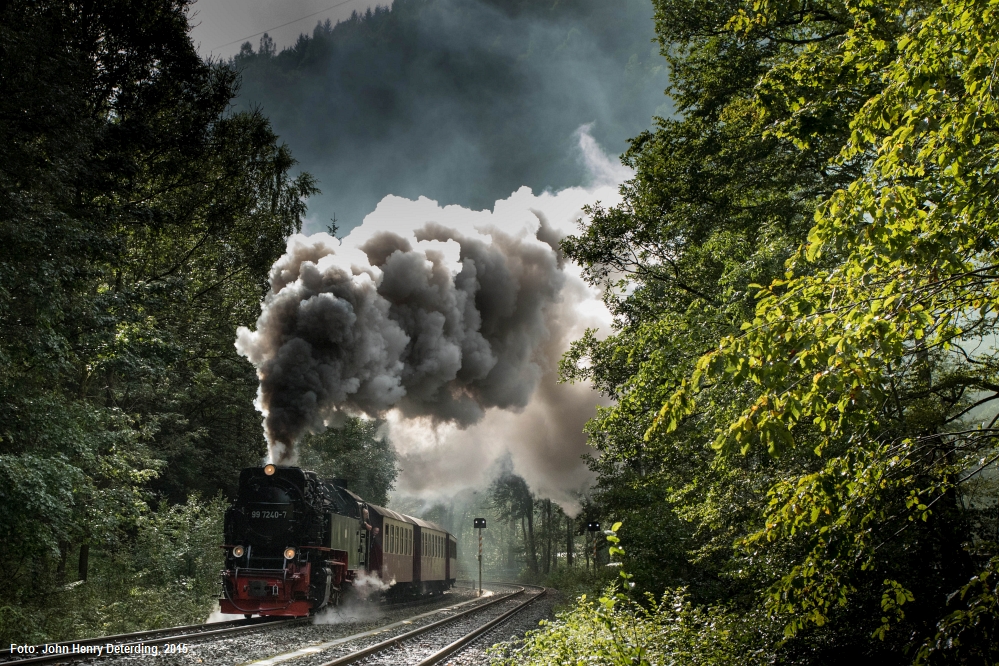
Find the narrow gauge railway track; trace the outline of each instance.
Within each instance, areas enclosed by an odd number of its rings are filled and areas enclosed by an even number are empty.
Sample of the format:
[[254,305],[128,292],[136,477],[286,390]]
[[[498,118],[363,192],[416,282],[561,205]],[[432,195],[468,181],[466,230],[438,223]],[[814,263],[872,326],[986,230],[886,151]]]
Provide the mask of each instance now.
[[[262,666],[302,659],[302,666],[316,666],[330,647],[376,638],[394,630],[403,630],[419,621],[437,614],[450,612],[455,614],[355,651],[340,654],[335,660],[322,665],[358,663],[370,656],[379,657],[378,652],[401,646],[408,656],[414,646],[405,642],[427,633],[416,649],[425,653],[427,645],[432,644],[436,652],[428,659],[405,659],[405,663],[429,665],[460,649],[466,644],[524,608],[545,593],[544,588],[535,588],[538,592],[512,608],[498,608],[504,602],[509,605],[525,592],[525,587],[503,584],[517,591],[488,600],[473,599],[423,613],[361,633],[333,640],[321,645],[312,644],[300,650],[248,662]],[[304,618],[275,620],[257,618],[204,625],[193,625],[74,641],[51,645],[92,645],[109,642],[119,645],[162,645],[169,642],[200,642],[211,645],[203,639],[226,639],[231,635],[246,632],[282,630],[312,623],[313,618]],[[0,665],[21,665],[70,661],[77,659],[93,659],[98,655],[86,654],[12,655],[5,649],[0,657]],[[466,626],[476,620],[471,616],[488,609],[488,617],[479,621],[475,627]],[[457,612],[459,608],[474,604],[468,611]],[[128,657],[127,653],[103,656]],[[233,664],[232,655],[223,663]],[[394,659],[400,652],[395,652],[389,659]],[[393,660],[387,663],[402,663]]]
[[[317,666],[345,666],[349,664],[372,663],[408,664],[414,666],[429,666],[437,663],[457,652],[477,638],[523,610],[548,591],[544,588],[535,586],[512,586],[518,588],[515,592],[499,596],[487,602],[474,605],[469,609],[366,646],[346,652],[331,660],[323,662]],[[430,614],[428,613],[380,628],[249,663],[255,666],[271,666],[301,659],[309,664],[315,664],[320,653],[361,641],[400,628]],[[519,599],[529,587],[536,592],[523,600]],[[444,610],[456,610],[461,606],[472,604],[479,600],[472,600]],[[480,613],[487,615],[485,619],[478,617]]]
[[199,639],[279,627],[288,627],[309,622],[312,618],[273,619],[261,617],[214,623],[190,625],[69,641],[33,646],[36,653],[25,655],[12,653],[10,649],[0,650],[0,665],[26,665],[95,657],[92,653],[76,652],[41,654],[43,649],[55,647],[71,649],[73,645],[83,647],[100,645],[109,643],[121,646],[136,646],[154,643],[158,644]]
[[[521,586],[519,590],[452,616],[429,624],[323,663],[321,666],[343,666],[367,662],[378,663],[406,664],[413,666],[431,666],[438,663],[457,652],[483,634],[525,609],[532,603],[546,594],[546,588],[535,586]],[[513,600],[513,605],[498,614],[493,614],[484,622],[476,622],[478,614],[493,606],[508,605]],[[516,598],[524,595],[528,587],[534,588],[537,592],[522,601]],[[418,649],[412,649],[412,641],[421,636]],[[407,650],[407,655],[400,654],[400,650]],[[391,656],[380,654],[392,651]],[[378,658],[387,657],[387,662]]]
[[[70,648],[74,646],[94,646],[108,643],[131,646],[153,643],[157,644],[183,640],[189,641],[255,630],[295,626],[308,623],[312,618],[275,619],[271,617],[255,617],[255,618],[163,628],[122,634],[34,645],[35,654],[13,654],[9,648],[0,650],[0,665],[17,665],[37,664],[86,658],[93,658],[94,654],[82,653],[66,653],[40,654],[45,647]],[[381,600],[378,605],[396,609],[430,604],[441,601],[441,597],[429,596],[421,599]]]

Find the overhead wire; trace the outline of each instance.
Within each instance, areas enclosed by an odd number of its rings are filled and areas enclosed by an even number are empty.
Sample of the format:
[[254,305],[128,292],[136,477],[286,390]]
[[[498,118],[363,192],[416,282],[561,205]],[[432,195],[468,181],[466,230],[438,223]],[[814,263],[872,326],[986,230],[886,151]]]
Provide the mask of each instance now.
[[268,32],[308,19],[336,8],[350,3],[357,0],[343,0],[326,8],[288,22],[272,27],[250,35],[245,36],[212,48],[212,51],[258,36],[262,35]]

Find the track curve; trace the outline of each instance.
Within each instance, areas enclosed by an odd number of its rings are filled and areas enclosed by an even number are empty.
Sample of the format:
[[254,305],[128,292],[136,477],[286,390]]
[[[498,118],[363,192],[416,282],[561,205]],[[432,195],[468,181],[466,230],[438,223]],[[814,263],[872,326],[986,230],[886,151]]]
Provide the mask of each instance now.
[[[463,650],[468,643],[482,644],[475,640],[517,614],[545,593],[544,587],[492,583],[486,597],[476,598],[472,589],[455,587],[454,596],[427,600],[448,605],[408,616],[405,604],[392,605],[374,604],[334,612],[340,617],[285,619],[256,618],[203,625],[192,625],[53,644],[62,646],[104,644],[161,646],[156,661],[165,665],[203,664],[210,666],[256,665],[273,666],[294,660],[296,666],[319,666],[382,663],[428,666]],[[0,664],[22,665],[85,660],[95,664],[148,664],[153,655],[115,653],[106,655],[84,654],[11,655],[8,649],[0,652]],[[169,642],[187,644],[183,654],[165,654],[164,645]],[[357,631],[367,625],[370,630],[348,635],[345,629]],[[291,651],[275,654],[283,646]]]

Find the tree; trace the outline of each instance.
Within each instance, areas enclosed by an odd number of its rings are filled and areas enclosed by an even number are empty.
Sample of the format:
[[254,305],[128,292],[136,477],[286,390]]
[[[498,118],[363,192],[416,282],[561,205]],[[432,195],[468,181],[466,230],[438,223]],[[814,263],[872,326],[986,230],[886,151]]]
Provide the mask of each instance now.
[[[616,319],[614,334],[600,341],[592,332],[576,343],[561,365],[565,380],[588,379],[615,402],[588,425],[591,442],[601,454],[591,463],[600,476],[597,499],[605,504],[611,518],[650,524],[651,530],[629,532],[628,549],[637,583],[657,594],[681,581],[694,581],[693,593],[700,599],[724,599],[736,594],[741,583],[728,577],[732,541],[764,504],[772,463],[764,458],[720,461],[704,442],[726,417],[722,410],[685,423],[682,430],[647,440],[645,435],[658,409],[692,370],[696,359],[753,314],[749,284],[768,282],[784,273],[783,263],[805,238],[817,200],[847,182],[856,165],[829,172],[824,166],[848,130],[832,113],[814,126],[819,139],[803,150],[771,132],[752,106],[756,80],[772,66],[794,55],[800,17],[746,38],[725,28],[730,17],[726,6],[661,2],[657,5],[657,31],[672,72],[670,90],[679,118],[656,120],[656,130],[637,136],[622,160],[637,171],[634,179],[623,187],[624,203],[612,209],[595,206],[580,234],[563,241],[565,253],[583,266],[588,281],[605,288],[605,299]],[[842,31],[837,15],[829,15],[823,25],[831,35]]]
[[533,575],[538,576],[540,569],[537,545],[535,537],[534,521],[535,499],[524,479],[509,470],[496,477],[490,487],[491,502],[500,519],[513,524],[520,523],[528,568]]
[[722,603],[756,619],[761,658],[815,663],[858,653],[896,663],[917,660],[995,660],[995,515],[985,471],[996,462],[991,403],[996,397],[994,335],[994,98],[992,72],[996,60],[994,8],[987,2],[690,3],[657,1],[657,30],[672,72],[672,94],[682,115],[635,139],[624,160],[637,170],[620,207],[591,209],[591,220],[563,247],[605,291],[617,323],[615,333],[602,341],[588,333],[562,363],[565,379],[589,379],[616,401],[587,427],[600,456],[591,463],[600,476],[598,499],[607,515],[647,528],[624,536],[636,582],[653,592],[684,584],[695,603]]
[[[726,381],[751,382],[759,387],[754,398],[740,403],[729,428],[717,434],[715,447],[724,453],[764,446],[773,457],[804,446],[815,449],[816,467],[772,486],[763,524],[743,542],[749,549],[795,549],[799,554],[771,587],[768,604],[787,619],[788,634],[828,621],[838,610],[851,607],[861,585],[876,571],[883,592],[877,638],[899,641],[920,660],[994,660],[999,614],[994,593],[997,560],[995,522],[979,498],[995,491],[981,474],[997,462],[994,409],[974,412],[999,398],[994,347],[989,344],[996,331],[996,213],[997,99],[993,89],[997,31],[993,5],[985,2],[897,3],[878,8],[851,7],[854,22],[834,53],[809,50],[762,80],[761,111],[768,96],[789,112],[774,123],[771,131],[806,146],[812,135],[801,119],[858,86],[877,89],[850,118],[851,135],[832,164],[863,158],[869,165],[865,172],[821,203],[806,248],[790,262],[787,276],[759,289],[755,318],[698,362],[694,375],[662,409],[660,420],[668,429],[696,408],[690,401],[710,400],[710,385]],[[773,8],[740,16],[739,30],[749,32],[776,19]],[[904,567],[915,556],[936,562],[935,572]],[[837,77],[815,77],[815,71],[837,71]]]
[[305,436],[299,446],[300,464],[305,468],[314,470],[322,477],[330,479],[342,479],[349,489],[372,503],[383,506],[388,503],[388,496],[398,475],[395,451],[381,431],[384,423],[348,416],[343,424],[329,427],[322,433]]
[[72,3],[23,0],[0,7],[0,132],[6,158],[0,168],[0,560],[8,574],[12,620],[0,616],[0,632],[47,631],[45,621],[30,610],[52,602],[53,588],[66,574],[69,551],[77,552],[81,577],[87,577],[91,546],[126,539],[156,493],[183,503],[191,490],[210,494],[233,485],[237,470],[263,453],[263,442],[252,402],[256,381],[252,367],[236,355],[232,342],[236,325],[252,323],[266,288],[269,267],[284,249],[284,237],[300,228],[304,198],[315,191],[310,175],[290,176],[294,161],[259,113],[230,113],[238,75],[228,67],[201,61],[188,38],[186,1]]

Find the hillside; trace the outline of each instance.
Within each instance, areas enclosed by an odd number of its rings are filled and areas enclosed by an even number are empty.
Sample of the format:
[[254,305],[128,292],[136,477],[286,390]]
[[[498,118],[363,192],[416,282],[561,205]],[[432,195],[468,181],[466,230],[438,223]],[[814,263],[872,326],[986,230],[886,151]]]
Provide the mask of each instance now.
[[653,115],[669,113],[663,93],[667,81],[647,0],[632,0],[611,4],[594,0],[549,3],[460,0],[397,0],[392,6],[334,25],[324,23],[279,53],[266,35],[255,50],[248,42],[232,63],[243,73],[238,105],[243,108],[258,107],[269,117],[278,135],[293,149],[302,169],[316,175],[323,194],[309,200],[311,228],[322,229],[335,214],[341,229],[353,228],[388,193],[414,198],[423,195],[444,202],[484,209],[524,184],[538,191],[585,184],[576,131],[582,125],[592,123],[592,134],[606,150],[620,154],[627,146],[627,140],[648,126]]

